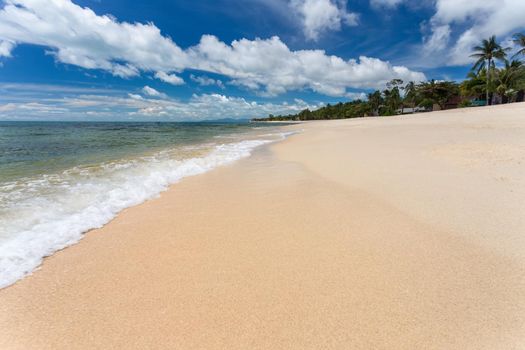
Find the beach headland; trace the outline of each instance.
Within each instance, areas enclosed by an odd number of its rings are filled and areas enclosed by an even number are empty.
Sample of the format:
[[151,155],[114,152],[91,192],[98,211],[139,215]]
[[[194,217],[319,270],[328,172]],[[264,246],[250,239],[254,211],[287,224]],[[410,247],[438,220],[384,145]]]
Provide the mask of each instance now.
[[81,242],[46,259],[38,271],[0,292],[0,349],[401,349],[521,349],[525,344],[525,237],[525,115],[525,103],[516,104],[438,112],[420,115],[314,122],[282,127],[302,131],[282,142],[258,149],[251,157],[202,175],[184,179],[158,198],[125,210],[103,228],[88,232]]

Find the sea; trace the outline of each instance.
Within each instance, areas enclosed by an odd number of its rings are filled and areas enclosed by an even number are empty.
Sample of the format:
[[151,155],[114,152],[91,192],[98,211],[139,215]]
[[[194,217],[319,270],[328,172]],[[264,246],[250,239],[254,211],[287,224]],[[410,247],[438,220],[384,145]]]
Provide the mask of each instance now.
[[101,227],[115,217],[121,210],[141,203],[157,196],[171,185],[186,177],[204,173],[218,167],[249,156],[257,147],[284,139],[290,134],[283,131],[281,127],[267,123],[241,123],[203,122],[187,123],[75,122],[0,122],[0,288],[8,286],[35,270],[42,262],[43,258],[79,241],[88,230]]

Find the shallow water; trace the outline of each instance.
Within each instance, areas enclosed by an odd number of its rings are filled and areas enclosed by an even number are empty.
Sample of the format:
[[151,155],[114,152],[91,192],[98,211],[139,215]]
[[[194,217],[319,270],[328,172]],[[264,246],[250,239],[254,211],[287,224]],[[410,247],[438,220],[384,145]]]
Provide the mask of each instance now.
[[138,204],[157,195],[170,185],[185,177],[199,174],[250,155],[254,148],[283,138],[287,135],[274,125],[243,123],[110,123],[0,122],[0,288],[10,285],[35,269],[44,257],[77,242],[87,230],[103,226],[124,208]]

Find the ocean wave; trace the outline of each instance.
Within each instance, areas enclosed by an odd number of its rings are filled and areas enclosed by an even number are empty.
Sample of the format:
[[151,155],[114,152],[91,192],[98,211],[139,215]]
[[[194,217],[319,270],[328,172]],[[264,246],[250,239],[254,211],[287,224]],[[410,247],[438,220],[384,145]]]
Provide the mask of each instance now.
[[[139,204],[158,195],[170,185],[186,177],[204,173],[216,167],[228,164],[250,155],[253,149],[276,140],[276,137],[268,139],[256,139],[217,145],[203,155],[185,159],[173,159],[168,152],[159,152],[152,156],[69,169],[59,174],[49,174],[30,179],[22,179],[15,182],[5,183],[0,186],[0,272],[0,288],[7,287],[30,273],[42,263],[43,258],[59,250],[78,242],[88,230],[102,227],[124,209]],[[273,134],[279,138],[285,138],[289,133]]]

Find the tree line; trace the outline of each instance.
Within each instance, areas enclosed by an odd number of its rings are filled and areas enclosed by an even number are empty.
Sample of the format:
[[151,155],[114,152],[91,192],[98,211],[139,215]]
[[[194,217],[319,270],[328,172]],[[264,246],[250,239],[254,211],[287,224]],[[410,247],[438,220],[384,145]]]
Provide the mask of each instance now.
[[313,111],[306,109],[296,114],[282,115],[275,116],[270,114],[267,118],[256,118],[252,121],[277,121],[339,119],[372,116],[389,116],[399,114],[477,106],[524,101],[525,81],[525,64],[520,58],[525,58],[525,34],[519,33],[514,35],[514,42],[519,48],[515,55],[508,57],[509,48],[504,48],[497,41],[495,36],[485,39],[478,45],[474,47],[471,55],[476,61],[463,82],[459,83],[452,81],[440,81],[432,80],[418,83],[412,82],[405,83],[402,79],[394,79],[386,84],[384,91],[377,90],[368,94],[366,100],[359,99],[344,103],[330,104]]

